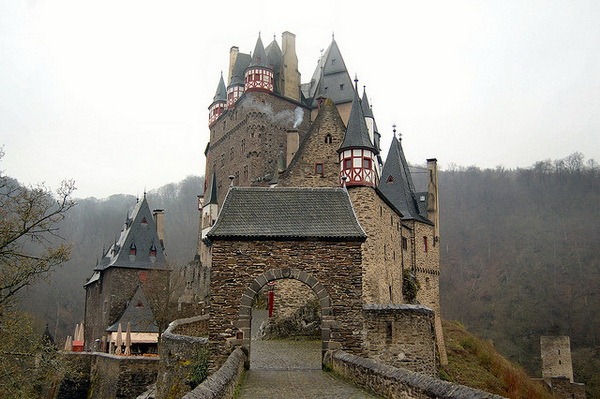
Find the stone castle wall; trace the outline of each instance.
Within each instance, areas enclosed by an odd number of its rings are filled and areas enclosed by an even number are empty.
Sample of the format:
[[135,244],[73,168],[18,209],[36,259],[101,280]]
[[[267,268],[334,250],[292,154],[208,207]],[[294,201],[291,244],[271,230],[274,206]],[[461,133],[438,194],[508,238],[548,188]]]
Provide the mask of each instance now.
[[431,376],[437,376],[437,354],[436,347],[431,343],[435,342],[434,321],[434,314],[432,310],[418,305],[365,305],[363,311],[365,322],[363,333],[364,356],[390,366],[405,368],[412,371],[424,373]]
[[231,344],[238,344],[239,333],[243,334],[242,338],[249,344],[252,301],[255,295],[267,282],[284,278],[293,278],[304,282],[311,287],[320,300],[323,319],[328,324],[321,329],[326,342],[332,341],[349,351],[358,353],[361,349],[361,336],[356,333],[362,330],[362,304],[361,297],[362,279],[360,242],[306,241],[220,241],[213,242],[213,263],[211,285],[212,296],[209,325],[209,338],[217,356],[216,363],[220,365],[231,350]]
[[309,112],[300,104],[279,96],[258,92],[251,92],[243,95],[234,108],[229,110],[220,117],[210,128],[210,142],[206,160],[205,176],[211,176],[214,170],[217,176],[218,201],[220,206],[224,199],[230,182],[229,176],[235,176],[234,182],[235,186],[266,185],[275,170],[279,152],[285,156],[287,149],[287,130],[294,127],[295,113],[296,108],[300,107],[303,115],[301,123],[297,127],[301,141],[310,127],[310,119]]
[[401,236],[401,219],[379,196],[376,191],[368,187],[350,187],[348,191],[359,222],[368,236],[362,248],[363,256],[363,300],[365,304],[394,303],[403,303],[402,290],[402,259]]

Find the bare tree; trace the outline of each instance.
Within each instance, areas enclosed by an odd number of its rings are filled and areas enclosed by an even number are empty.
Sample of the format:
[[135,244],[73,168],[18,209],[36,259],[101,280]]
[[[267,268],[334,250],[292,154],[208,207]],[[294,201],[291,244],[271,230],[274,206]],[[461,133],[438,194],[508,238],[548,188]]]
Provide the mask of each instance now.
[[[25,187],[0,172],[0,309],[11,302],[17,292],[39,279],[48,275],[54,268],[67,260],[70,253],[70,246],[63,243],[57,243],[58,223],[64,219],[66,214],[76,203],[70,198],[75,188],[73,181],[64,181],[55,196],[45,185],[39,185],[35,187]],[[4,154],[0,149],[0,160]]]

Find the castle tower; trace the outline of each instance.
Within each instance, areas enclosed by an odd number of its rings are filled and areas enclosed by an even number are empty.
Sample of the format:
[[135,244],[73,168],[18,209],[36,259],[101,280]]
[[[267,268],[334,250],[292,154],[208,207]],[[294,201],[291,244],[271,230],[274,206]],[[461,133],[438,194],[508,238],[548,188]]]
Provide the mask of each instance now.
[[570,340],[569,336],[541,336],[540,339],[541,357],[542,363],[542,378],[562,377],[570,379],[571,384],[574,380],[570,347]]
[[368,130],[363,113],[361,103],[356,90],[354,90],[354,98],[343,142],[338,150],[340,165],[340,179],[346,178],[346,186],[369,186],[373,187],[377,186],[379,178],[376,165],[376,156],[378,152],[370,139]]
[[273,40],[265,49],[267,60],[267,64],[269,68],[273,71],[274,92],[278,94],[282,94],[283,79],[282,52],[274,36]]
[[213,101],[209,107],[209,126],[213,124],[224,111],[227,104],[227,91],[225,86],[222,71],[221,75]]
[[274,91],[274,74],[272,69],[268,65],[268,60],[260,35],[259,36],[250,63],[246,69],[245,73],[244,88],[246,92],[253,91],[259,91],[271,93]]

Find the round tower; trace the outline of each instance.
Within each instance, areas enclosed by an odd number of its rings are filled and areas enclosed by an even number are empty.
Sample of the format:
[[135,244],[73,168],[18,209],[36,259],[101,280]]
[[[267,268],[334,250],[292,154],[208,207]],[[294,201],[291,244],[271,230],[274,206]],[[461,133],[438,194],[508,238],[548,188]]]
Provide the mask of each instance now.
[[245,91],[249,92],[254,91],[259,91],[273,93],[274,89],[274,72],[268,65],[268,60],[266,54],[260,35],[259,36],[249,66],[245,69],[244,87]]
[[215,122],[224,111],[227,104],[227,95],[222,72],[218,85],[213,101],[209,107],[209,127]]
[[379,177],[377,171],[377,158],[378,150],[373,144],[369,134],[361,104],[356,87],[358,80],[355,78],[355,84],[354,97],[346,131],[343,142],[338,151],[340,163],[340,179],[348,186],[368,186],[375,187],[378,183]]

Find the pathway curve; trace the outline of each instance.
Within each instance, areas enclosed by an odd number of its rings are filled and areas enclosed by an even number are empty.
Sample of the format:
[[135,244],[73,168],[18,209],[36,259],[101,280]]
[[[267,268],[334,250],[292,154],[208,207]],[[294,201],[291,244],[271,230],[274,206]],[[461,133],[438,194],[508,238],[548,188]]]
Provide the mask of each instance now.
[[244,381],[239,390],[238,399],[278,398],[285,399],[348,398],[356,399],[363,398],[379,398],[347,382],[330,373],[321,371],[321,342],[309,340],[260,340],[256,332],[265,315],[253,310],[253,336],[251,347],[250,370],[246,372]]

